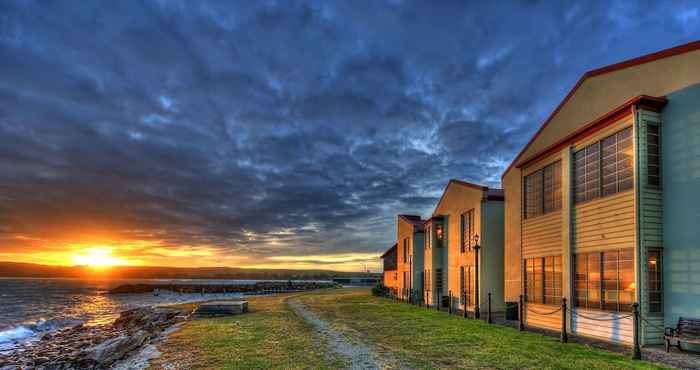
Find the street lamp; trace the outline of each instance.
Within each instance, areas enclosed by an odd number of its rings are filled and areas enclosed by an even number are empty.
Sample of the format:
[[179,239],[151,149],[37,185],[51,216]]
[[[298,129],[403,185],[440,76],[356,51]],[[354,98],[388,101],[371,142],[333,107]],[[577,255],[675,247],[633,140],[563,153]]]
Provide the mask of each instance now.
[[478,244],[479,238],[478,234],[475,234],[473,238],[474,238],[474,246],[473,248],[475,252],[475,294],[476,298],[475,303],[475,318],[478,319],[480,318],[480,310],[479,303],[480,305],[479,290],[479,253],[480,245]]

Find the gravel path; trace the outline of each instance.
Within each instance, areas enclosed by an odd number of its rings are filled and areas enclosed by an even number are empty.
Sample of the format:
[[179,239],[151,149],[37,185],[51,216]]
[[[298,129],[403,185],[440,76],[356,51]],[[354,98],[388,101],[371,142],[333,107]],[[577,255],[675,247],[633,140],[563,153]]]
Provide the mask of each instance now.
[[326,322],[307,309],[301,302],[296,299],[291,299],[286,302],[292,310],[315,328],[319,339],[327,344],[330,349],[335,353],[350,360],[351,364],[349,369],[385,369],[398,367],[389,364],[397,364],[396,360],[385,354],[381,355],[374,351],[364,344],[355,338],[351,340],[341,332],[333,328]]

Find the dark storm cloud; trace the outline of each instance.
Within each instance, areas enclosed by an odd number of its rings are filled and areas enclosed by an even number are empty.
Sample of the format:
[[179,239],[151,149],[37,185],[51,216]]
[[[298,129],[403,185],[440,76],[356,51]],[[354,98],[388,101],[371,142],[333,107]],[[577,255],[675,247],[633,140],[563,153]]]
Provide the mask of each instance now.
[[24,245],[17,235],[46,239],[69,235],[84,228],[115,231],[123,238],[161,241],[170,246],[212,246],[226,253],[260,256],[376,252],[392,242],[395,213],[429,213],[449,177],[497,186],[503,169],[585,70],[696,39],[699,35],[698,11],[691,2],[675,4],[586,2],[563,7],[550,2],[511,2],[465,6],[465,2],[355,1],[342,3],[271,1],[230,3],[152,1],[140,2],[18,2],[0,4],[0,248],[7,250]]

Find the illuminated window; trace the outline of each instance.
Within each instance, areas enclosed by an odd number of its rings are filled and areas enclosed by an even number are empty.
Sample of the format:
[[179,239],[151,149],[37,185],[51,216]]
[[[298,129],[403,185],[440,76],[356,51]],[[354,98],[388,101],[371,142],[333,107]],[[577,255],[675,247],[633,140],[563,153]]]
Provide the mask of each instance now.
[[579,254],[575,254],[575,267],[574,302],[578,307],[619,312],[628,312],[632,310],[632,304],[635,300],[636,285],[634,281],[634,249],[619,250]]
[[435,226],[437,245],[439,247],[443,246],[442,245],[444,234],[443,225],[441,224],[436,224]]
[[657,249],[653,249],[648,251],[647,262],[647,267],[648,297],[649,307],[648,309],[650,313],[663,313],[663,297],[662,274],[662,257],[661,250]]
[[548,256],[546,257],[529,258],[524,260],[525,295],[527,302],[545,304],[556,305],[560,304],[562,293],[562,279],[561,256]]

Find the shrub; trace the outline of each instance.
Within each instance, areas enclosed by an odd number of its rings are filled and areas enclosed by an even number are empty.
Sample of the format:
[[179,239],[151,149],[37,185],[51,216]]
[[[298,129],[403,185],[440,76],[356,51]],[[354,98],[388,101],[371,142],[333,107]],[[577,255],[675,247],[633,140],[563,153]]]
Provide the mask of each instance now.
[[379,283],[372,288],[372,293],[374,296],[383,297],[389,297],[391,294],[391,289],[385,286],[381,283]]

